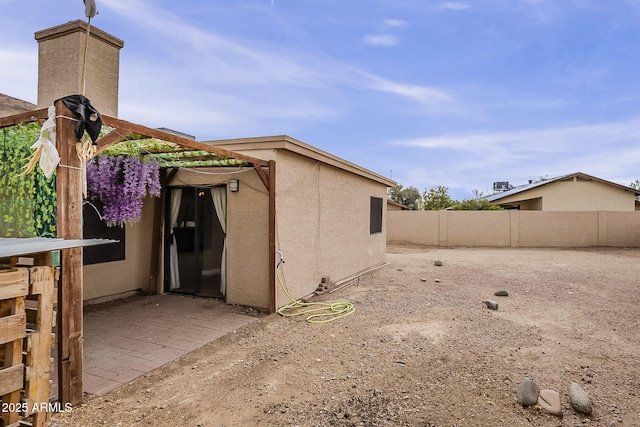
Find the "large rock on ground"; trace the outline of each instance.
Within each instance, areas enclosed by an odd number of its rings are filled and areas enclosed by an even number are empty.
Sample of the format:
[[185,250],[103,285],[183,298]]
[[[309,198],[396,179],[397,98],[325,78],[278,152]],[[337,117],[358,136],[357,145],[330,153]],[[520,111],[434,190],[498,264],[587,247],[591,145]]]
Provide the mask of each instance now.
[[483,301],[489,309],[496,310],[498,310],[498,303],[494,301],[490,300],[485,300],[487,301]]
[[541,390],[538,397],[538,405],[551,414],[559,416],[562,416],[562,406],[559,392],[552,390]]
[[531,379],[526,380],[518,386],[516,393],[519,402],[524,406],[530,406],[535,405],[538,401],[540,390],[539,386],[534,382]]
[[570,386],[569,396],[571,405],[577,412],[588,415],[592,413],[592,406],[589,398],[587,394],[577,383],[573,382]]

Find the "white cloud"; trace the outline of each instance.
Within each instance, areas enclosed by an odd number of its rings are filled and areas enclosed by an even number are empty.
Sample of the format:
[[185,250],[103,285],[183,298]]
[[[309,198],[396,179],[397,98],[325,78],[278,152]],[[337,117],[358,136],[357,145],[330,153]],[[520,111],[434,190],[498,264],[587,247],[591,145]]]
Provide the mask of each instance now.
[[449,104],[453,102],[454,100],[452,96],[446,92],[439,89],[424,86],[403,84],[380,78],[373,78],[372,76],[373,87],[377,90],[394,94],[412,99],[417,102],[426,105]]
[[[258,41],[251,47],[222,36],[203,30],[182,20],[177,16],[152,5],[133,0],[126,2],[114,0],[102,0],[104,4],[140,27],[145,27],[154,33],[165,37],[168,51],[200,69],[208,67],[215,70],[215,78],[227,84],[243,85],[270,82],[277,82],[292,85],[315,86],[322,80],[320,72],[304,63],[308,56],[301,53],[302,61],[297,61],[275,49],[265,49],[260,47]],[[187,45],[176,49],[175,44]],[[209,72],[210,77],[214,74]]]
[[[160,54],[171,57],[163,60],[177,65],[169,71],[160,59],[137,57],[142,69],[152,69],[159,87],[166,86],[168,80],[179,86],[185,98],[192,93],[199,95],[208,89],[223,90],[241,87],[253,96],[252,88],[260,87],[262,91],[270,91],[282,99],[295,91],[299,105],[306,105],[312,109],[311,115],[324,115],[329,109],[320,105],[329,93],[338,93],[341,86],[359,89],[363,88],[391,94],[438,109],[443,105],[451,103],[452,98],[446,91],[426,86],[398,83],[316,52],[290,51],[261,40],[251,40],[250,44],[244,44],[189,24],[178,17],[149,3],[132,0],[125,2],[114,0],[103,0],[101,4],[133,22],[140,28],[145,28],[149,34],[165,37],[165,42],[156,44],[166,49]],[[396,37],[384,35],[370,40],[379,45],[398,43]],[[309,88],[315,99],[302,100],[303,95],[309,97]],[[158,62],[158,69],[154,69],[154,61]],[[307,89],[306,95],[301,92],[301,88]],[[324,96],[314,97],[319,91]]]
[[407,22],[402,20],[396,19],[388,19],[384,20],[384,26],[391,28],[403,28],[407,26],[408,26]]
[[[457,189],[459,198],[475,189],[487,191],[491,189],[491,183],[495,181],[509,181],[514,185],[524,184],[529,179],[535,179],[541,176],[553,177],[575,172],[582,172],[625,185],[637,179],[634,175],[640,156],[640,148],[637,143],[640,138],[640,117],[628,121],[538,129],[528,129],[500,132],[482,132],[410,139],[393,141],[392,144],[406,147],[401,158],[395,165],[391,162],[395,177],[407,185],[414,185],[421,189],[437,185],[445,185]],[[414,160],[407,163],[407,156]]]
[[399,39],[395,36],[387,34],[377,34],[375,35],[366,35],[364,38],[365,44],[378,47],[379,46],[389,47],[390,46],[395,46],[399,43]]
[[455,10],[466,10],[471,8],[470,4],[459,2],[441,2],[443,3],[439,3],[439,7],[444,9]]
[[484,132],[462,135],[448,135],[392,141],[396,145],[412,146],[433,149],[442,148],[474,153],[488,151],[504,150],[508,152],[562,152],[579,144],[582,150],[591,146],[614,143],[640,137],[640,119],[634,119],[629,121],[589,125],[582,125],[543,129],[529,129],[499,132]]

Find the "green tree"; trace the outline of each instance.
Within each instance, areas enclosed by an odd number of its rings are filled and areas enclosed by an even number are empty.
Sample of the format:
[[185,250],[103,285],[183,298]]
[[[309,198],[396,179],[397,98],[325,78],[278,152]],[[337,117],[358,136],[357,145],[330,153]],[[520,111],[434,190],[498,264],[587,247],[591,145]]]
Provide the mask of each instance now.
[[460,202],[456,202],[451,208],[453,210],[503,210],[503,208],[497,205],[492,204],[492,203],[485,199],[466,199]]
[[456,202],[448,195],[448,187],[439,185],[438,186],[434,186],[429,189],[424,191],[418,207],[418,209],[425,210],[440,210],[445,209],[453,205]]
[[415,209],[418,200],[421,196],[419,191],[414,187],[409,187],[405,188],[400,184],[396,187],[388,189],[388,199],[395,202],[402,204],[411,208],[411,209]]
[[[636,181],[629,184],[629,187],[636,189],[636,190],[640,190],[640,180],[636,180]],[[640,202],[640,196],[636,196],[636,200],[639,200]]]

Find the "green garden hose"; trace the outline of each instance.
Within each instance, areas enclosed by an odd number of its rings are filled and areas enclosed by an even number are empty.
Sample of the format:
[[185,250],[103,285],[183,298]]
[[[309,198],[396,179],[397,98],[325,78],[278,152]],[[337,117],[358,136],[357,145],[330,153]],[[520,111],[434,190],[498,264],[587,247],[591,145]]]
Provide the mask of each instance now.
[[[301,300],[295,300],[289,293],[280,273],[279,268],[276,268],[276,275],[281,288],[285,294],[290,299],[291,303],[277,309],[277,313],[285,317],[292,317],[306,315],[306,322],[318,324],[330,322],[352,314],[356,310],[351,302],[336,302],[332,303],[316,302],[305,302]],[[281,260],[280,265],[283,261]]]

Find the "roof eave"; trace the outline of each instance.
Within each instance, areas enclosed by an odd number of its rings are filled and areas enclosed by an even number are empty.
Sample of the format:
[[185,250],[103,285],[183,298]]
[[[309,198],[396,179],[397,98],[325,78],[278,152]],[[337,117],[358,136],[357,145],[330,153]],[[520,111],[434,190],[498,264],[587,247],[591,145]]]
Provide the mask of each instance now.
[[224,146],[231,150],[240,150],[244,151],[272,149],[275,150],[286,150],[321,162],[383,184],[388,187],[393,187],[398,186],[396,182],[388,178],[318,148],[286,135],[279,135],[277,136],[270,136],[206,141],[205,143],[217,146]]

